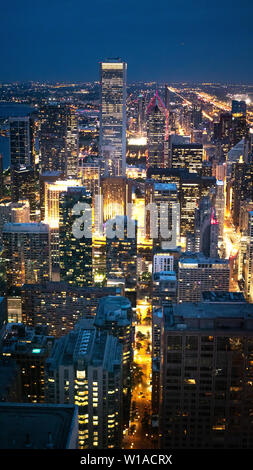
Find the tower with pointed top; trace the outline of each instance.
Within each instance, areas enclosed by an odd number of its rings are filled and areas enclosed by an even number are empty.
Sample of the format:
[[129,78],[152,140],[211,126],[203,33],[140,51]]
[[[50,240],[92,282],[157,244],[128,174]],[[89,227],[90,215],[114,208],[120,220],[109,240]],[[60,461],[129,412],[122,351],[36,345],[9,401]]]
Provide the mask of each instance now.
[[147,129],[148,151],[148,167],[157,167],[159,168],[168,166],[167,157],[168,156],[166,150],[168,112],[164,104],[158,94],[157,91],[149,103],[147,110]]

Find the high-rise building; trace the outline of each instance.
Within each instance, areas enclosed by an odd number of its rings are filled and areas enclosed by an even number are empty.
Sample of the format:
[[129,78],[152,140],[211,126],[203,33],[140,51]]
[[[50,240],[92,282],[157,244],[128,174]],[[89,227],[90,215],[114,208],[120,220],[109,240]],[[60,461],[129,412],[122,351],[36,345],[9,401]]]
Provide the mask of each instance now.
[[253,378],[252,355],[253,346],[252,337],[253,325],[252,321],[253,305],[246,303],[239,303],[231,298],[228,302],[222,301],[182,304],[175,304],[165,316],[162,328],[162,355],[160,381],[158,385],[160,391],[159,432],[160,437],[159,448],[168,449],[199,448],[252,448],[252,418],[251,420],[253,392],[251,384]]
[[1,449],[8,449],[12,452],[19,452],[21,448],[25,450],[29,449],[40,450],[51,449],[78,449],[78,420],[77,407],[73,405],[68,405],[32,403],[0,403],[0,445]]
[[232,115],[238,114],[242,114],[246,116],[247,106],[245,101],[232,100]]
[[224,183],[224,182],[220,180],[217,180],[216,184],[215,201],[215,209],[218,222],[219,226],[219,237],[221,240],[223,239],[224,227],[225,204]]
[[229,291],[230,273],[229,260],[221,259],[207,258],[198,252],[194,255],[185,253],[179,261],[178,270],[178,302],[200,302],[201,298],[201,293],[204,291]]
[[20,167],[18,168],[14,168],[11,173],[12,175],[12,201],[17,202],[21,200],[28,200],[30,207],[30,216],[32,221],[36,221],[36,212],[37,208],[36,195],[36,179],[33,167]]
[[86,189],[88,191],[94,196],[99,194],[100,182],[100,165],[98,160],[84,161],[82,159],[81,164],[81,168],[80,166],[82,184]]
[[128,215],[128,206],[126,206],[132,202],[133,183],[125,177],[111,177],[107,178],[102,178],[101,183],[101,192],[103,199],[103,221],[105,222],[109,219],[113,219],[117,216],[121,216]]
[[40,130],[39,134],[40,144],[40,164],[41,172],[50,171],[59,171],[64,173],[65,177],[72,178],[77,178],[78,170],[78,157],[79,151],[78,128],[78,121],[75,113],[75,109],[68,105],[55,103],[49,103],[40,108]]
[[232,191],[231,210],[234,226],[239,227],[240,208],[243,201],[248,200],[252,200],[253,194],[253,165],[250,163],[244,163],[241,159],[240,161],[232,165],[232,178],[231,183]]
[[51,171],[45,171],[47,172],[40,173],[39,177],[40,195],[40,216],[41,220],[45,220],[45,187],[46,183],[48,184],[57,182],[55,181],[60,181],[62,180],[64,176],[63,172],[58,171],[54,171],[50,172]]
[[150,210],[147,211],[147,231],[149,237],[153,238],[153,247],[165,249],[168,247],[174,248],[180,244],[180,209],[179,196],[177,186],[175,183],[162,183],[154,182],[146,197],[146,203],[150,205]]
[[19,169],[21,167],[28,167],[34,168],[35,159],[34,142],[34,119],[28,116],[22,117],[12,117],[9,119],[10,141],[10,162],[11,170],[15,169]]
[[118,340],[106,331],[98,331],[87,321],[81,324],[72,332],[55,342],[53,351],[46,364],[46,398],[48,403],[74,403],[78,406],[79,428],[79,448],[83,449],[120,448],[122,433],[122,346]]
[[148,152],[148,167],[156,167],[160,168],[168,166],[168,148],[166,147],[168,138],[168,113],[163,102],[156,91],[156,93],[149,103],[147,110],[147,130]]
[[247,246],[245,259],[244,278],[244,292],[246,299],[252,302],[253,298],[253,275],[252,277],[253,269],[253,211],[249,211],[248,214],[248,219],[247,242]]
[[138,131],[141,136],[143,135],[143,133],[145,125],[145,96],[142,94],[141,93],[138,97]]
[[29,201],[21,201],[17,203],[7,202],[3,201],[0,205],[0,246],[2,243],[2,233],[4,224],[9,222],[20,223],[30,223],[30,208]]
[[[60,196],[67,191],[68,187],[75,187],[80,186],[80,180],[69,179],[67,180],[59,180],[52,182],[45,181],[44,184],[45,195],[44,196],[44,210],[45,216],[44,221],[49,225],[51,234],[50,238],[51,260],[52,269],[52,273],[58,273],[59,269],[59,205]],[[58,278],[53,280],[59,280]]]
[[[60,280],[81,287],[92,285],[92,200],[91,196],[84,187],[68,187],[66,192],[61,194],[59,204],[59,246],[60,268]],[[86,227],[86,234],[85,232],[85,226],[80,238],[74,231],[74,224],[80,215],[82,219],[82,224],[80,224],[80,230],[83,223]],[[74,209],[78,203],[81,208],[77,212],[77,216]],[[80,205],[85,205],[85,208]]]
[[160,251],[162,252],[156,252],[156,253],[153,258],[153,273],[158,273],[164,271],[173,271],[174,265],[174,259],[173,255]]
[[116,337],[122,345],[123,349],[123,356],[122,360],[123,364],[123,388],[122,393],[124,410],[123,411],[123,418],[125,423],[128,424],[129,419],[131,392],[131,366],[133,359],[133,347],[132,310],[130,301],[126,297],[118,296],[108,296],[100,299],[95,318],[94,325],[98,331],[106,331]]
[[219,225],[216,215],[215,208],[213,205],[209,196],[204,196],[206,197],[201,198],[198,206],[195,210],[195,222],[194,233],[190,233],[189,239],[187,235],[187,251],[199,252],[203,253],[205,257],[216,258],[218,255],[218,247]]
[[41,223],[6,223],[3,228],[3,232],[4,258],[5,262],[7,283],[8,287],[21,286],[25,283],[29,283],[34,284],[50,280],[50,234],[48,225]]
[[167,110],[169,113],[170,105],[170,91],[167,84],[165,84],[164,90],[165,94],[164,97],[165,95],[164,103]]
[[0,345],[0,354],[3,359],[11,359],[15,360],[21,370],[20,378],[21,382],[21,398],[23,402],[43,403],[45,400],[45,384],[44,369],[46,360],[50,353],[53,345],[54,338],[47,335],[47,326],[43,327],[31,328],[21,323],[8,323],[4,329]]
[[246,116],[246,103],[243,101],[232,100],[232,141],[233,145],[235,145],[243,138],[248,136],[248,128]]
[[180,211],[181,223],[180,225],[181,237],[185,237],[187,232],[191,232],[194,230],[195,216],[195,210],[200,199],[200,198],[209,194],[211,188],[215,188],[216,180],[214,177],[201,176],[195,173],[189,173],[189,171],[183,168],[149,168],[147,172],[147,178],[156,181],[164,183],[175,183],[177,186],[180,204]]
[[91,195],[92,199],[92,225],[94,234],[102,234],[102,221],[103,213],[102,200],[99,198],[101,194],[100,166],[98,159],[95,160],[81,161],[80,171],[82,184],[85,188]]
[[193,104],[191,116],[191,123],[192,121],[193,128],[198,128],[199,126],[202,122],[202,105],[194,104]]
[[100,63],[100,134],[99,141],[100,153],[102,160],[102,174],[106,176],[124,176],[126,167],[126,78],[127,64],[119,59],[110,59]]
[[152,308],[155,309],[160,307],[169,305],[173,302],[177,302],[177,280],[175,271],[160,271],[162,272],[153,273],[152,299]]
[[78,171],[79,149],[79,138],[78,121],[78,117],[75,111],[75,108],[70,106],[67,111],[66,120],[66,138],[65,142],[66,162],[66,171],[65,169],[66,178],[74,178],[74,179],[78,177]]
[[137,221],[133,220],[126,216],[116,216],[114,220],[112,228],[115,232],[111,237],[107,236],[106,241],[106,266],[107,280],[115,281],[116,284],[121,283],[125,285],[126,297],[128,292],[135,292],[137,280]]
[[12,296],[8,296],[7,299],[7,313],[8,323],[22,323],[22,303],[21,296],[19,295],[14,295]]
[[65,282],[47,282],[42,284],[27,284],[23,285],[21,290],[22,306],[22,321],[27,325],[34,327],[41,325],[48,325],[48,330],[51,335],[58,337],[62,336],[70,332],[74,327],[78,320],[82,318],[94,319],[100,298],[109,295],[114,296],[121,295],[121,289],[114,287],[77,287]]
[[172,144],[171,156],[172,168],[187,168],[190,173],[201,173],[203,156],[203,148],[202,144],[195,143],[191,144],[186,143],[184,144]]
[[27,116],[23,117],[13,117],[9,119],[10,143],[10,157],[11,179],[11,195],[13,203],[25,199],[29,200],[31,213],[31,219],[35,221],[36,211],[36,202],[35,183],[36,179],[35,170],[35,133],[34,118]]

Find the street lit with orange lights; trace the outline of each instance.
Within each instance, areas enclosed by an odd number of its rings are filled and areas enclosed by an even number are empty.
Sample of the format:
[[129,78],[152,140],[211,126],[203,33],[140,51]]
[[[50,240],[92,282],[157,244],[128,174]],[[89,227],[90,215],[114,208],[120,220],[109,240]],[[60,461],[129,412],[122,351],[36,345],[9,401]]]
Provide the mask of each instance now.
[[[123,447],[127,449],[153,448],[152,438],[150,434],[151,402],[151,375],[152,353],[151,345],[152,331],[151,325],[143,320],[142,324],[138,320],[135,330],[134,354],[133,367],[133,383],[131,405],[131,410],[129,428],[124,433]],[[142,314],[139,318],[144,318],[151,306],[147,304],[141,306]]]

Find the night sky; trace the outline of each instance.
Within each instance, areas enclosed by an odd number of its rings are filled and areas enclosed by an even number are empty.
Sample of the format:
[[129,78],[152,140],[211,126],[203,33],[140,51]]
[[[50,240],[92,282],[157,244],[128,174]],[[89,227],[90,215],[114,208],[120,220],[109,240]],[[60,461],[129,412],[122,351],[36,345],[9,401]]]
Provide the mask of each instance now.
[[138,80],[175,81],[209,81],[253,83],[253,34],[252,30],[253,4],[252,0],[211,0],[207,1],[165,0],[42,0],[16,0],[2,1],[0,22],[1,44],[0,81],[54,80],[65,81],[86,81],[98,79],[98,62],[106,57],[120,57],[128,62],[128,81]]

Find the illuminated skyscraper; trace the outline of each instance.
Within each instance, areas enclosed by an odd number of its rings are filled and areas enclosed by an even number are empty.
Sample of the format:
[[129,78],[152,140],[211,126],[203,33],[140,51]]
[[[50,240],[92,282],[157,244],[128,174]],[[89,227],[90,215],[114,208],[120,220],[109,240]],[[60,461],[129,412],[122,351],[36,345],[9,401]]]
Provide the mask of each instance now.
[[4,257],[6,269],[7,285],[10,287],[17,286],[21,286],[25,283],[29,283],[33,284],[48,281],[50,277],[50,235],[48,225],[41,223],[6,223],[3,228]]
[[132,191],[133,183],[125,177],[112,177],[108,178],[103,178],[101,182],[101,188],[103,199],[103,219],[105,223],[108,219],[112,219],[116,216],[127,215],[127,204],[132,202]]
[[151,100],[147,109],[147,127],[148,149],[148,167],[164,167],[168,166],[166,151],[167,132],[168,118],[168,112],[165,107],[157,92]]
[[169,111],[170,105],[170,91],[167,84],[165,84],[165,101],[164,99],[165,106],[167,110],[168,111]]
[[190,173],[200,173],[202,166],[203,153],[203,149],[202,145],[197,143],[191,144],[186,143],[184,144],[172,144],[171,158],[172,162],[172,168],[187,168]]
[[253,211],[249,211],[248,214],[248,220],[247,241],[247,245],[245,261],[244,278],[245,283],[244,284],[244,292],[246,299],[252,302],[253,298],[253,275],[252,277],[253,269]]
[[114,238],[106,238],[106,263],[107,279],[120,283],[120,282],[125,286],[126,292],[134,293],[136,289],[137,275],[137,221],[133,220],[126,216],[116,216],[113,222],[113,230],[117,230],[117,223],[120,228],[118,235],[115,231]]
[[127,64],[119,59],[110,59],[100,63],[100,136],[99,141],[100,153],[102,160],[102,175],[109,176],[124,176],[126,167],[126,78]]
[[118,340],[106,331],[98,331],[88,321],[83,321],[69,334],[56,341],[54,348],[45,368],[45,378],[46,400],[50,403],[74,403],[78,406],[79,424],[79,448],[83,449],[120,448],[122,433],[122,365],[123,359],[122,346]]
[[200,105],[194,104],[192,108],[191,121],[194,128],[198,128],[202,121],[202,106]]
[[35,184],[35,164],[34,133],[34,120],[30,117],[26,116],[24,117],[14,117],[9,119],[10,139],[10,156],[11,178],[11,187],[12,201],[17,202],[21,199],[28,199],[30,204],[31,216],[32,220],[35,220],[36,203]]
[[2,334],[2,340],[0,344],[0,354],[4,359],[11,358],[15,360],[21,371],[20,375],[21,401],[31,403],[43,403],[45,400],[45,390],[44,371],[46,360],[52,348],[54,340],[53,336],[48,336],[47,331],[47,326],[32,328],[20,323],[8,323],[4,328]]
[[243,138],[248,136],[248,129],[246,115],[246,103],[243,101],[239,101],[233,100],[232,103],[232,144],[235,145]]
[[242,202],[246,200],[252,200],[253,192],[253,165],[250,163],[244,163],[242,159],[238,163],[233,163],[232,168],[232,182],[231,180],[232,194],[231,209],[234,226],[238,227],[239,223],[240,209]]
[[[51,238],[50,236],[51,250],[51,255],[52,271],[57,271],[59,267],[59,202],[61,194],[67,191],[68,187],[80,186],[80,180],[67,180],[59,180],[52,182],[45,181],[44,184],[44,210],[45,216],[44,221],[50,226]],[[59,280],[58,278],[53,280]]]
[[37,205],[36,200],[36,180],[35,175],[34,168],[30,167],[20,167],[12,170],[12,201],[16,203],[22,200],[28,200],[30,207],[30,215],[32,221],[36,220],[36,209]]
[[187,237],[187,251],[199,252],[203,253],[205,257],[216,258],[218,255],[218,243],[219,227],[219,223],[216,216],[215,208],[212,204],[211,200],[209,196],[204,196],[206,197],[201,198],[198,206],[195,210],[195,222],[194,233],[189,234]]
[[18,169],[21,167],[34,167],[34,120],[30,117],[26,116],[24,117],[13,117],[9,119],[10,139],[10,159],[11,169]]
[[42,172],[49,171],[62,171],[66,177],[71,177],[76,178],[78,171],[78,155],[79,151],[78,128],[78,121],[75,113],[75,109],[66,105],[55,103],[51,103],[42,107],[40,111],[40,167]]
[[232,100],[232,115],[237,114],[242,114],[246,116],[247,106],[245,101]]
[[0,203],[0,244],[2,244],[2,233],[4,224],[9,222],[18,223],[30,223],[30,210],[29,201],[25,200],[18,203],[4,202]]
[[106,331],[114,336],[119,340],[123,347],[123,398],[124,412],[123,410],[125,424],[128,424],[129,420],[131,389],[131,365],[133,358],[133,352],[132,345],[133,341],[132,318],[131,302],[125,297],[121,296],[108,296],[100,299],[94,323],[94,326],[100,331]]
[[[60,265],[60,279],[76,286],[90,286],[92,283],[92,199],[90,193],[87,193],[84,187],[69,187],[66,192],[61,195],[59,205],[59,243]],[[79,239],[73,231],[73,225],[77,218],[83,214],[84,219],[87,224],[87,228],[90,233],[89,239],[87,233]],[[87,205],[87,209],[81,209],[75,216],[73,209],[77,203]]]
[[44,172],[39,175],[40,195],[40,214],[41,220],[44,220],[45,216],[45,185],[46,183],[50,184],[54,183],[59,180],[63,180],[64,174],[58,171],[54,171],[52,172],[46,171],[48,172]]
[[78,178],[78,168],[79,146],[79,140],[78,121],[78,117],[76,113],[74,107],[70,107],[67,109],[66,122],[66,139],[65,143],[66,159],[66,178]]
[[138,97],[138,131],[140,135],[142,135],[144,130],[145,122],[145,98],[143,94],[140,94]]
[[201,293],[204,291],[229,291],[230,271],[229,261],[222,259],[208,258],[197,252],[196,255],[190,254],[186,254],[179,259],[178,272],[178,302],[201,302]]

